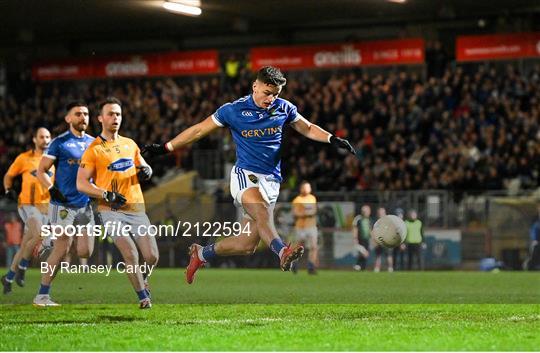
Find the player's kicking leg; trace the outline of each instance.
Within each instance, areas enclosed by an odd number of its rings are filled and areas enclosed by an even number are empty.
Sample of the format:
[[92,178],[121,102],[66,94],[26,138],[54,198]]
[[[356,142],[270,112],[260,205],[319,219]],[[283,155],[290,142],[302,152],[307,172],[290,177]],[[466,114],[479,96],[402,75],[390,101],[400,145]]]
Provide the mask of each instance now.
[[210,244],[204,247],[195,243],[191,245],[189,249],[190,261],[186,271],[186,279],[189,284],[193,282],[196,271],[208,261],[217,255],[222,256],[245,255],[250,255],[254,253],[258,246],[260,239],[255,220],[244,217],[241,222],[242,233],[240,235],[233,237],[224,239],[217,243]]
[[302,245],[287,246],[279,236],[274,224],[273,206],[266,201],[258,188],[247,188],[241,197],[242,205],[249,216],[254,219],[259,233],[260,237],[280,259],[280,268],[284,271],[289,271],[292,264],[296,261],[303,255],[304,249]]
[[[279,236],[275,228],[273,220],[273,206],[264,199],[258,188],[251,187],[244,190],[243,194],[241,194],[242,205],[247,214],[252,218],[258,232],[258,235],[280,259],[280,268],[284,271],[289,271],[292,264],[302,256],[304,249],[302,245],[287,246]],[[208,245],[201,250],[202,257],[199,256],[199,251],[195,252],[192,246],[190,262],[186,271],[186,279],[188,283],[192,283],[196,270],[201,267],[204,261],[208,261],[216,256],[241,255],[252,254],[258,243],[258,239],[252,241],[254,242],[247,241],[238,245],[238,237],[224,239],[217,244]],[[247,244],[254,247],[242,247]]]

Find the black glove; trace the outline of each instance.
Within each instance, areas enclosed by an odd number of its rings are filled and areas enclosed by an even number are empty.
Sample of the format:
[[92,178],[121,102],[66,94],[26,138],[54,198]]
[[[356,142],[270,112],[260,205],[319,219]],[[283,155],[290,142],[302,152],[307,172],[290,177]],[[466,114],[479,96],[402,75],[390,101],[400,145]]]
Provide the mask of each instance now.
[[109,191],[105,191],[103,194],[103,198],[106,202],[110,204],[112,209],[118,209],[123,206],[126,202],[127,201],[124,195],[121,194],[117,192]]
[[142,165],[136,168],[139,169],[139,170],[137,174],[138,179],[141,180],[145,181],[150,179],[152,176],[153,172],[151,167],[147,165]]
[[17,201],[18,200],[18,196],[17,192],[13,189],[7,189],[5,192],[5,197],[13,201]]
[[335,146],[339,148],[345,149],[351,153],[356,155],[356,152],[352,145],[346,140],[332,135],[330,138],[330,143]]
[[155,144],[148,144],[144,145],[141,151],[141,153],[145,158],[150,157],[162,155],[166,154],[170,152],[167,148],[165,144],[159,144],[153,143]]
[[49,195],[50,193],[51,200],[61,203],[67,203],[68,201],[67,199],[56,186],[53,185],[49,190]]

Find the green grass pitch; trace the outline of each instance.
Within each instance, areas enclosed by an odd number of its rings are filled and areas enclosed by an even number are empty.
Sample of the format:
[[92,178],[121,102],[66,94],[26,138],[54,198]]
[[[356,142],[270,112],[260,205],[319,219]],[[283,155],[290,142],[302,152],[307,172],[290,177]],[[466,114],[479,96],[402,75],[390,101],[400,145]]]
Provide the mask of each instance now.
[[138,309],[136,297],[124,275],[60,274],[53,285],[52,297],[64,306],[57,308],[35,308],[30,304],[39,284],[39,272],[34,269],[29,272],[26,287],[20,288],[15,285],[12,294],[0,298],[0,350],[78,351],[99,350],[237,350],[246,351],[269,350],[397,350],[444,351],[481,350],[534,351],[540,346],[540,275],[536,273],[484,273],[462,272],[362,273],[343,271],[322,271],[316,276],[308,276],[304,271],[296,276],[276,270],[249,270],[203,269],[191,287],[184,283],[182,269],[157,269],[151,279],[154,308],[143,311]]

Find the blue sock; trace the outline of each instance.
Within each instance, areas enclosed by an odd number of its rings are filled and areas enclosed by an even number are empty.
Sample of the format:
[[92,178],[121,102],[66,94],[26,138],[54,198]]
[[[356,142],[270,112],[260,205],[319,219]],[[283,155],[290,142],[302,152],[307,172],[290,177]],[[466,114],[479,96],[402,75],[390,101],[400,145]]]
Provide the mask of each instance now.
[[136,292],[140,301],[144,300],[144,299],[148,298],[148,294],[146,289],[142,289],[144,290],[136,291]]
[[279,256],[282,249],[286,247],[285,243],[283,242],[281,238],[280,239],[279,237],[272,240],[270,246],[271,250],[277,255]]
[[16,273],[10,269],[7,274],[6,277],[7,280],[11,282],[13,281]]
[[19,264],[19,268],[23,270],[26,270],[28,268],[29,264],[29,260],[24,258],[22,259],[21,260]]
[[37,294],[44,295],[48,295],[50,290],[50,285],[46,285],[42,284],[40,286],[39,293]]
[[215,247],[215,243],[208,245],[203,248],[202,251],[203,260],[207,262],[212,259],[216,256]]
[[313,270],[315,269],[315,265],[310,261],[309,261],[307,266],[308,268],[308,270]]

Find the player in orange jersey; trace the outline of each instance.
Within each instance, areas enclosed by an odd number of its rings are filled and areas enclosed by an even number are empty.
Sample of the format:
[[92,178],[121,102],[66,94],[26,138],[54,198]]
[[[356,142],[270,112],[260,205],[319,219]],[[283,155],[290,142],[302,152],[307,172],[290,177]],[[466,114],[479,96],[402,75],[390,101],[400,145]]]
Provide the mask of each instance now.
[[[77,178],[77,190],[99,200],[98,211],[107,230],[107,224],[115,226],[114,234],[110,234],[123,257],[126,265],[135,268],[139,265],[139,258],[135,241],[141,251],[147,269],[156,266],[159,255],[155,237],[146,235],[150,223],[145,211],[145,205],[139,179],[147,180],[152,176],[152,170],[142,157],[139,149],[134,141],[118,134],[122,119],[121,101],[112,97],[100,104],[100,114],[98,118],[102,126],[102,132],[88,148],[83,155]],[[126,272],[130,281],[139,298],[141,309],[151,308],[151,303],[147,280],[144,276],[144,271],[137,271],[130,273]],[[130,236],[123,235],[121,229],[126,230],[134,237],[135,243]]]
[[[306,246],[309,252],[308,267],[308,274],[316,274],[316,268],[319,262],[318,253],[318,238],[317,221],[316,217],[317,213],[317,202],[316,198],[312,193],[311,184],[307,181],[303,181],[300,185],[300,193],[293,201],[293,211],[295,218],[295,230],[298,241]],[[295,274],[297,270],[296,265],[292,269]]]
[[[8,170],[3,180],[5,192],[7,197],[13,200],[18,200],[18,211],[21,218],[25,224],[23,240],[20,248],[17,252],[6,275],[3,276],[1,280],[4,294],[11,292],[13,280],[21,287],[25,285],[25,272],[30,262],[33,250],[40,239],[41,226],[48,223],[47,218],[48,204],[50,199],[48,191],[39,182],[36,176],[36,172],[43,154],[47,148],[51,140],[51,134],[46,128],[41,127],[36,130],[33,138],[34,148],[28,151],[19,154]],[[22,174],[22,187],[21,192],[18,196],[13,187],[14,178]],[[54,172],[54,168],[49,171],[51,178]]]

